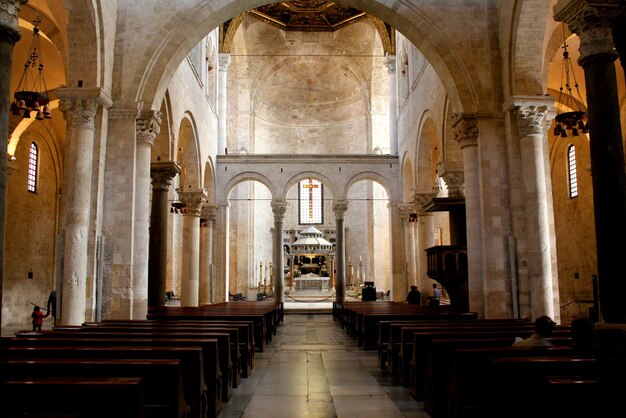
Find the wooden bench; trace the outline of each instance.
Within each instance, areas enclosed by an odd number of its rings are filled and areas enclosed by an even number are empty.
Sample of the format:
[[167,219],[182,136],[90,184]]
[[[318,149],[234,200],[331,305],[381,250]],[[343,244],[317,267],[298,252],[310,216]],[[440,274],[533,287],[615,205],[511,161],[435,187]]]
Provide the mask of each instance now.
[[157,417],[188,418],[190,414],[190,408],[185,399],[181,359],[78,359],[72,358],[50,359],[32,359],[0,360],[0,376],[6,380],[31,378],[35,379],[61,377],[140,377],[142,384],[145,413],[147,417]]
[[[27,339],[17,338],[0,338],[0,359],[6,360],[44,358],[60,358],[91,359],[95,358],[114,359],[181,359],[185,392],[185,398],[194,416],[207,417],[217,417],[222,409],[222,391],[221,376],[217,367],[217,352],[211,363],[205,347],[198,345],[190,345],[189,341],[183,340],[161,340],[158,344],[132,345],[134,341],[109,339],[93,341],[80,341],[70,338],[65,341],[58,341],[38,339],[29,343]],[[146,340],[137,340],[136,344],[142,344]],[[59,345],[50,345],[55,343]]]
[[131,418],[145,418],[142,382],[139,377],[55,377],[53,378],[42,378],[0,379],[0,400],[3,418],[18,418],[28,416],[50,417]]

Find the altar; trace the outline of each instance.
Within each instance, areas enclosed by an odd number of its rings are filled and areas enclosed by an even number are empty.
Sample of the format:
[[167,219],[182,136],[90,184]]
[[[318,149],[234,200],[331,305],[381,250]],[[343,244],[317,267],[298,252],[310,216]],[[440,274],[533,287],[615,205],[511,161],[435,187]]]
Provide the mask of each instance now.
[[324,277],[313,274],[307,274],[301,276],[294,279],[295,283],[294,286],[296,291],[306,291],[310,290],[317,291],[326,291],[330,290],[330,277]]

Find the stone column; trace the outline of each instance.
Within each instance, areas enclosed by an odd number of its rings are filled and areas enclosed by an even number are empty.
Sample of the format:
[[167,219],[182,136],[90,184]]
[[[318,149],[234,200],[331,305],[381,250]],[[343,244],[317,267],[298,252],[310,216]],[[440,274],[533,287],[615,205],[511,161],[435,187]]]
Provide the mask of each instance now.
[[553,281],[551,265],[551,251],[548,203],[551,199],[549,186],[550,182],[549,175],[546,171],[546,157],[544,153],[544,144],[547,140],[544,134],[546,127],[546,114],[553,106],[553,99],[549,97],[518,97],[513,98],[505,104],[504,110],[513,112],[512,116],[517,123],[519,139],[526,224],[526,234],[528,245],[528,267],[530,286],[530,307],[532,318],[547,315],[555,319],[555,308],[553,298]]
[[617,55],[614,49],[612,34],[612,22],[623,12],[623,2],[615,1],[580,0],[568,2],[562,1],[555,6],[554,19],[568,24],[570,30],[580,37],[580,53],[579,64],[584,68],[587,99],[591,165],[596,235],[600,307],[604,322],[626,322],[626,304],[621,300],[626,292],[626,282],[623,278],[623,257],[626,252],[626,240],[614,238],[626,236],[626,178],[620,118],[620,110],[616,75],[614,63]]
[[407,291],[407,282],[404,256],[405,252],[405,248],[402,219],[400,215],[399,204],[396,202],[391,202],[388,204],[389,212],[390,228],[392,240],[391,241],[391,265],[392,273],[391,300],[395,302],[401,302],[405,300]]
[[214,298],[213,302],[218,303],[228,301],[229,281],[229,237],[230,233],[229,222],[229,213],[230,203],[227,201],[218,203],[216,219],[215,238],[215,269],[217,273],[213,280],[214,292],[213,291]]
[[397,99],[397,83],[396,60],[396,55],[387,55],[385,58],[385,64],[388,71],[389,105],[389,131],[390,153],[392,155],[398,155],[397,113],[398,106]]
[[407,286],[417,283],[417,273],[415,269],[416,245],[413,224],[417,219],[412,217],[416,212],[414,205],[410,204],[404,203],[399,205],[400,216],[403,224],[405,245],[405,269],[407,277],[406,282]]
[[[4,80],[0,85],[0,137],[4,139],[0,141],[0,200],[6,203],[7,173],[7,139],[9,136],[9,112],[11,100],[10,84],[12,68],[13,49],[16,42],[20,40],[20,33],[18,27],[18,20],[17,16],[21,5],[27,2],[23,0],[0,0],[0,80]],[[0,266],[4,266],[4,235],[5,213],[5,203],[0,206]],[[2,309],[3,269],[0,267],[0,312]],[[0,315],[0,326],[2,319],[2,315]]]
[[463,154],[463,159],[465,186],[464,185],[466,217],[468,264],[468,281],[470,310],[478,312],[480,317],[484,317],[485,311],[486,290],[483,273],[483,250],[482,221],[480,199],[480,168],[478,152],[478,142],[479,132],[476,118],[469,115],[457,115],[453,124],[455,140],[460,143]]
[[414,201],[418,209],[418,264],[418,280],[417,285],[424,298],[432,292],[432,286],[427,273],[428,269],[428,263],[426,249],[433,247],[435,245],[434,234],[434,217],[433,213],[424,211],[422,205],[432,197],[433,193],[427,192],[422,193],[416,193],[414,197]]
[[217,155],[221,155],[226,154],[227,138],[227,127],[228,105],[227,89],[228,77],[228,68],[231,62],[231,56],[227,53],[219,53],[218,77],[218,144]]
[[207,192],[203,189],[188,189],[178,188],[177,191],[179,195],[181,202],[186,204],[183,217],[183,239],[182,260],[181,283],[181,306],[198,306],[199,302],[199,272],[200,250],[200,219],[202,207],[207,197]]
[[85,320],[88,246],[91,200],[92,165],[94,152],[95,120],[99,106],[111,107],[111,99],[99,89],[74,89],[65,88],[56,90],[61,103],[61,108],[67,121],[67,129],[64,156],[64,191],[62,199],[63,241],[63,261],[61,305],[61,317],[59,323],[63,325],[81,325]]
[[135,168],[135,208],[133,258],[133,300],[132,319],[146,319],[148,304],[148,271],[150,235],[149,231],[150,223],[151,172],[151,152],[154,141],[160,130],[162,113],[156,111],[140,112],[136,125],[136,136],[137,142]]
[[169,161],[165,162],[155,162],[151,163],[152,191],[152,201],[150,221],[149,248],[148,287],[148,307],[159,307],[165,305],[166,282],[167,272],[167,259],[168,229],[167,221],[170,207],[168,203],[168,194],[173,178],[181,172],[180,166],[176,162]]
[[274,214],[274,229],[272,251],[272,255],[274,271],[274,280],[275,298],[276,302],[284,302],[284,268],[283,245],[283,223],[284,217],[287,207],[287,202],[282,199],[274,199],[271,204],[272,210]]
[[345,303],[346,285],[345,247],[345,232],[344,217],[348,207],[348,201],[344,200],[334,200],[332,208],[335,215],[336,227],[335,258],[336,267],[335,286],[336,296],[335,301],[341,304]]
[[215,221],[217,210],[217,205],[212,205],[208,204],[203,207],[201,217],[200,258],[200,304],[204,305],[212,303],[213,298],[212,293],[213,286],[212,282],[213,276],[212,272],[213,266],[213,228]]

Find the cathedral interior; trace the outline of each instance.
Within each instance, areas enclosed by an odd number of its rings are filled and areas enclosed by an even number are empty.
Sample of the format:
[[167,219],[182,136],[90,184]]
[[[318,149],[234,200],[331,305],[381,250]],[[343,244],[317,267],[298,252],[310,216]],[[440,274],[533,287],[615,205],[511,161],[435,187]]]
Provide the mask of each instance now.
[[[403,303],[412,285],[427,299],[434,286],[443,292],[442,303],[484,319],[535,319],[545,315],[562,325],[578,318],[620,326],[626,322],[622,257],[626,249],[626,173],[623,142],[626,129],[626,80],[622,58],[626,52],[626,3],[622,0],[341,0],[299,0],[267,4],[262,0],[178,1],[138,0],[0,0],[1,130],[6,137],[0,156],[0,189],[5,203],[0,210],[0,327],[3,337],[30,326],[32,305],[44,307],[54,290],[55,318],[46,316],[42,327],[79,326],[88,321],[145,319],[150,309],[169,305],[196,307],[269,298],[277,302],[358,301],[372,286],[385,301]],[[336,404],[330,415],[361,416],[361,411]],[[321,325],[305,339],[332,340]],[[290,333],[321,319],[291,320]],[[324,361],[342,362],[349,359],[324,353]],[[278,344],[290,341],[283,330]]]

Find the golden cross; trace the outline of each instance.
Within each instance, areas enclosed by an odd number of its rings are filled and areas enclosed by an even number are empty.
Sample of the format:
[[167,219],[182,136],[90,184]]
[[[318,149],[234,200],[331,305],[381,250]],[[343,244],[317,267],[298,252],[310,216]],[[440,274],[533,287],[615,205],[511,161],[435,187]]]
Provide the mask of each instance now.
[[313,179],[309,178],[309,184],[305,184],[301,187],[308,189],[309,189],[309,221],[311,221],[313,217],[313,191],[312,189],[320,187],[318,185],[313,183]]

